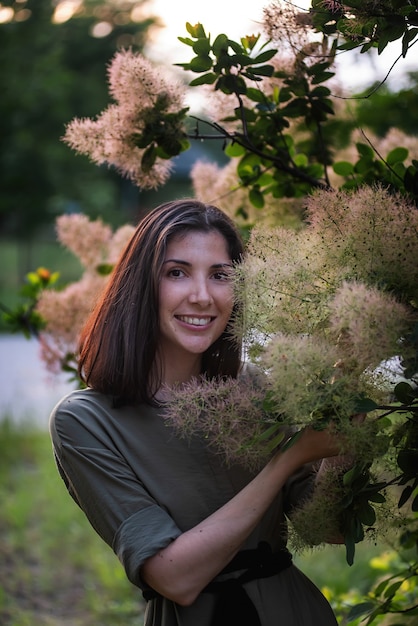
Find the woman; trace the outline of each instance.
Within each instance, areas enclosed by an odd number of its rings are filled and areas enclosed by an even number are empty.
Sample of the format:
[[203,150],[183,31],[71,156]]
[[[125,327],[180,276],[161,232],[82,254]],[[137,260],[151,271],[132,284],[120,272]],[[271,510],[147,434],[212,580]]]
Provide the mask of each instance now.
[[206,445],[204,437],[194,436],[190,442],[178,437],[164,421],[163,406],[167,389],[202,375],[210,377],[241,376],[240,348],[230,332],[229,323],[239,312],[234,301],[231,274],[244,253],[241,239],[231,220],[217,208],[189,199],[165,204],[148,213],[139,226],[115,268],[106,289],[80,336],[79,371],[88,388],[70,393],[57,405],[50,419],[51,434],[58,468],[72,497],[83,510],[94,528],[118,555],[131,582],[141,588],[147,601],[146,626],[260,625],[265,626],[332,626],[337,622],[323,594],[293,565],[286,547],[285,514],[312,491],[314,477],[311,462],[338,454],[338,445],[329,432],[306,430],[296,443],[284,452],[278,452],[257,475],[239,466],[227,466]]

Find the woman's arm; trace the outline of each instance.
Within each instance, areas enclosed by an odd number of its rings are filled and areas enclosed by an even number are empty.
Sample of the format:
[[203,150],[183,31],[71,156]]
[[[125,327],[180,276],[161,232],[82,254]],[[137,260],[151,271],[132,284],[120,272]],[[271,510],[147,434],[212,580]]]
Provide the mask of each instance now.
[[328,430],[318,431],[306,429],[295,443],[285,451],[277,453],[252,481],[222,507],[195,527],[181,535],[165,548],[147,560],[141,568],[142,579],[157,592],[181,605],[190,605],[206,586],[231,560],[260,521],[274,499],[290,476],[303,465],[323,458],[338,455],[339,451],[338,441]]

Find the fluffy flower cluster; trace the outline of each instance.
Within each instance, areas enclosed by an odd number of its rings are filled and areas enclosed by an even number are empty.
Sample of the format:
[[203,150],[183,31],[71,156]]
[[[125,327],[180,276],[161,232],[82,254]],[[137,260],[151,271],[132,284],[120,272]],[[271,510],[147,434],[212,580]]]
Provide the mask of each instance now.
[[[391,195],[382,189],[365,188],[357,192],[317,192],[310,198],[308,207],[309,225],[297,233],[283,228],[271,229],[263,225],[253,230],[249,241],[247,258],[237,271],[237,298],[245,302],[244,339],[248,355],[268,374],[264,391],[268,403],[263,408],[274,412],[280,424],[292,427],[320,424],[332,419],[347,436],[347,450],[355,446],[357,457],[369,461],[383,453],[387,440],[376,433],[371,419],[369,437],[352,424],[351,416],[357,412],[359,399],[365,395],[377,402],[386,399],[387,390],[382,379],[384,369],[377,366],[395,356],[408,357],[414,348],[405,340],[417,324],[418,274],[415,251],[418,238],[418,212],[401,197]],[[205,416],[209,415],[206,405],[212,396],[211,417],[195,424],[229,457],[234,456],[227,436],[219,432],[214,436],[214,415],[218,412],[221,425],[237,412],[223,401],[220,406],[213,389],[208,393],[200,382],[200,397],[205,397]],[[240,437],[242,449],[253,446],[253,455],[257,454],[250,422],[243,425],[236,420],[232,430],[234,443]],[[241,403],[247,402],[245,384],[239,394]],[[259,427],[261,417],[254,411],[253,428]],[[184,413],[176,398],[172,412]],[[192,392],[189,388],[185,396],[188,402]]]
[[68,124],[63,140],[71,147],[80,153],[88,155],[94,163],[112,165],[121,173],[128,177],[141,188],[152,189],[164,184],[168,178],[172,167],[170,161],[157,157],[151,168],[143,168],[141,162],[146,148],[138,147],[138,139],[143,132],[151,111],[155,110],[157,99],[163,115],[181,111],[184,106],[184,88],[160,69],[156,70],[146,58],[129,50],[124,50],[117,53],[108,69],[110,95],[116,100],[95,119],[75,119]]
[[299,51],[310,42],[307,33],[305,25],[306,20],[304,18],[309,12],[302,13],[302,10],[293,3],[283,2],[280,0],[274,0],[263,8],[263,21],[264,29],[269,39],[280,44],[281,49],[286,43],[288,48],[292,50]]
[[189,438],[203,433],[215,451],[220,453],[227,463],[239,462],[254,470],[268,459],[271,449],[279,444],[286,435],[286,429],[276,430],[277,422],[265,411],[265,401],[266,387],[261,378],[245,375],[239,379],[227,379],[223,381],[203,381],[195,379],[178,388],[170,389],[165,409],[165,421],[181,436]]
[[79,281],[70,284],[61,291],[45,289],[38,300],[37,310],[46,322],[46,328],[41,337],[41,356],[48,370],[53,373],[58,373],[71,355],[75,352],[78,335],[87,316],[93,307],[97,297],[107,281],[108,274],[99,271],[103,265],[113,265],[133,234],[134,227],[126,225],[117,230],[113,235],[111,229],[100,220],[90,221],[86,216],[78,214],[60,216],[56,223],[58,240],[78,257],[84,266],[85,270]]
[[382,189],[365,188],[354,194],[346,192],[316,192],[308,201],[309,226],[296,234],[282,228],[273,230],[261,227],[253,231],[249,247],[249,255],[241,271],[247,293],[246,320],[250,349],[256,347],[259,338],[259,348],[267,342],[282,342],[284,337],[304,337],[303,341],[325,340],[327,346],[317,346],[315,350],[328,352],[335,361],[342,364],[342,370],[357,381],[364,371],[401,352],[400,339],[406,335],[416,321],[416,310],[410,305],[418,300],[418,269],[415,252],[418,235],[418,214],[403,197],[390,195]]
[[310,224],[308,231],[317,239],[324,253],[324,262],[328,268],[336,267],[339,276],[347,280],[357,280],[387,292],[392,292],[398,300],[405,302],[418,301],[418,265],[416,261],[416,244],[418,236],[418,213],[404,196],[390,194],[382,188],[364,187],[354,194],[343,192],[325,192],[313,194],[308,203],[308,217]]
[[93,268],[102,262],[109,243],[112,236],[111,228],[100,220],[91,222],[87,216],[80,214],[71,214],[57,217],[56,224],[57,237],[60,243],[72,252],[81,262],[85,268]]

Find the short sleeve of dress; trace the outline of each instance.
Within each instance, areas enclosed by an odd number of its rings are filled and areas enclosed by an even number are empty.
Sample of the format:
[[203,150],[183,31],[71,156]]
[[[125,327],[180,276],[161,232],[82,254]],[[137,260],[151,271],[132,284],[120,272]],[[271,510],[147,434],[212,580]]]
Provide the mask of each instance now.
[[137,512],[123,522],[116,533],[113,544],[113,549],[123,564],[129,580],[139,587],[145,587],[139,576],[140,568],[147,558],[152,556],[165,547],[178,536],[180,532],[168,514],[161,508],[156,505],[152,505],[147,508]]
[[125,569],[129,580],[137,586],[143,587],[139,572],[140,567],[145,560],[173,541],[181,532],[171,517],[152,497],[144,486],[136,470],[126,460],[123,453],[123,443],[118,438],[120,434],[107,413],[108,409],[93,394],[89,395],[84,391],[71,394],[62,400],[53,411],[50,420],[50,430],[55,457],[59,472],[71,496],[83,511],[98,534],[116,553]]

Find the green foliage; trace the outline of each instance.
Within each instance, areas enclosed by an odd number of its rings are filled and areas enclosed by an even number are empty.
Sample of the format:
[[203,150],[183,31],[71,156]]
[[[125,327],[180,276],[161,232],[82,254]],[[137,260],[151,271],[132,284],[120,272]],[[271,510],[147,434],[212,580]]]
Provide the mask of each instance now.
[[30,272],[26,275],[26,280],[20,290],[19,294],[23,300],[13,310],[0,303],[0,309],[3,310],[2,315],[3,321],[11,332],[22,332],[28,339],[32,336],[38,336],[40,330],[45,327],[45,322],[38,312],[36,311],[36,307],[40,293],[45,289],[51,288],[55,286],[59,277],[59,272],[51,272],[47,269],[43,267],[39,267],[36,271]]
[[[391,563],[385,569],[385,574],[368,594],[368,600],[359,603],[352,607],[347,616],[347,622],[351,623],[360,618],[363,625],[386,623],[385,616],[392,614],[399,615],[403,621],[389,622],[394,625],[405,626],[414,624],[414,616],[418,615],[418,606],[416,602],[418,587],[418,576],[417,563],[412,555],[405,552],[403,560],[397,559],[395,563]],[[390,574],[391,569],[394,573]]]
[[[278,50],[268,47],[269,42],[261,43],[259,36],[233,41],[223,33],[212,40],[201,24],[186,24],[189,37],[179,37],[180,41],[191,48],[194,55],[189,62],[178,64],[186,70],[200,75],[189,83],[191,87],[210,85],[231,100],[230,114],[211,125],[226,142],[225,153],[237,161],[237,174],[240,184],[247,189],[249,202],[258,209],[263,209],[267,194],[277,199],[285,197],[303,197],[314,188],[331,188],[328,167],[344,178],[342,189],[356,189],[364,185],[381,184],[394,191],[399,191],[418,201],[418,161],[407,164],[408,151],[400,147],[384,157],[370,144],[357,142],[358,158],[356,162],[334,161],[334,153],[339,141],[349,142],[347,136],[343,139],[337,121],[333,119],[335,113],[330,90],[326,84],[334,75],[332,67],[336,52],[344,46],[338,46],[337,38],[329,45],[326,39],[316,49],[315,53],[297,52],[291,69],[277,69],[272,62]],[[313,3],[312,12],[314,25],[327,36],[347,29],[346,21],[352,25],[352,19],[344,16],[340,20],[330,19],[337,9],[325,10],[323,1]],[[373,28],[382,50],[395,34],[394,26],[379,19],[379,29]],[[404,15],[401,20],[411,37],[407,19]],[[197,126],[192,138],[199,139],[201,135]],[[343,13],[348,5],[335,3]],[[228,130],[226,123],[235,125],[236,130]],[[360,6],[350,7],[350,11],[360,11]],[[349,133],[350,122],[344,132]]]
[[[400,559],[395,572],[389,573],[370,590],[368,601],[355,604],[348,615],[348,623],[360,618],[367,624],[375,623],[379,616],[390,614],[418,615],[418,606],[416,602],[418,587],[418,563],[417,559],[418,547],[418,388],[404,381],[396,385],[394,392],[395,401],[393,405],[382,408],[384,424],[391,433],[391,443],[398,451],[396,459],[397,475],[382,482],[373,482],[368,465],[356,465],[343,475],[345,494],[341,519],[343,523],[342,530],[345,538],[347,563],[353,564],[356,543],[363,541],[366,532],[374,527],[376,520],[375,506],[385,502],[387,488],[395,486],[402,489],[398,503],[399,509],[403,508],[411,513],[405,515],[403,526],[398,538],[399,551],[410,551],[406,558]],[[395,417],[394,421],[387,419],[390,414]]]
[[184,131],[184,122],[188,107],[183,108],[175,112],[168,112],[170,102],[166,94],[158,94],[155,106],[146,110],[144,117],[146,121],[144,128],[140,134],[138,133],[135,138],[135,145],[146,150],[141,159],[142,170],[147,173],[151,170],[156,161],[157,157],[164,159],[170,159],[184,151],[190,148],[190,144]]
[[369,145],[360,142],[356,144],[359,159],[354,164],[344,161],[333,163],[333,171],[346,179],[340,188],[345,189],[357,189],[364,185],[384,184],[388,189],[410,195],[412,197],[418,199],[418,161],[414,159],[408,167],[404,163],[408,156],[408,150],[402,146],[391,150],[384,159]]
[[[417,127],[415,121],[410,115],[410,111],[414,110],[418,105],[418,87],[417,82],[418,76],[416,72],[409,72],[409,85],[405,88],[398,91],[394,91],[390,89],[385,85],[374,84],[367,91],[360,93],[356,102],[356,119],[360,127],[370,129],[379,137],[384,137],[392,127],[399,129],[409,136],[417,136]],[[374,94],[369,98],[370,90]]]
[[0,623],[5,626],[36,625],[61,626],[64,622],[80,626],[91,626],[96,623],[105,626],[143,626],[144,607],[139,591],[129,583],[117,558],[92,530],[87,520],[65,491],[56,469],[48,434],[29,423],[15,424],[4,416],[0,421],[0,496],[2,504],[0,514],[0,537],[1,549],[0,572]]
[[312,0],[312,7],[311,12],[313,25],[317,31],[321,32],[328,36],[340,35],[346,41],[338,46],[338,50],[351,50],[359,47],[361,53],[366,53],[372,48],[376,48],[380,55],[390,42],[401,39],[401,53],[404,58],[409,49],[418,36],[418,8],[415,3],[404,0],[385,0],[377,3],[372,1],[350,0],[346,2],[334,1]]
[[[113,214],[123,182],[113,173],[99,169],[85,159],[74,159],[73,155],[60,140],[67,122],[74,116],[84,117],[94,114],[106,104],[106,66],[122,40],[128,38],[134,48],[142,47],[145,32],[152,19],[137,24],[115,21],[112,32],[107,37],[95,38],[89,34],[97,19],[93,12],[97,3],[87,0],[77,16],[61,24],[52,23],[54,4],[48,1],[27,0],[17,4],[30,14],[27,19],[0,24],[0,81],[2,88],[0,107],[0,225],[2,232],[25,239],[38,233],[43,224],[51,224],[59,213],[80,208],[91,216]],[[109,6],[106,17],[111,21],[112,10]]]
[[[186,70],[203,75],[189,83],[193,87],[207,84],[236,100],[238,106],[232,105],[230,115],[220,122],[236,122],[240,127],[240,131],[228,132],[219,122],[214,126],[228,142],[226,152],[230,156],[239,158],[237,169],[239,179],[242,185],[248,188],[250,202],[257,208],[264,207],[264,196],[271,193],[276,199],[286,196],[301,197],[314,187],[327,186],[326,166],[329,161],[329,152],[324,149],[316,150],[315,146],[320,127],[327,122],[334,112],[329,89],[322,84],[335,75],[330,71],[336,48],[329,49],[325,58],[313,63],[307,63],[302,53],[297,60],[297,71],[278,71],[270,62],[277,53],[276,49],[267,47],[269,42],[260,45],[260,37],[244,37],[238,42],[230,39],[224,34],[218,35],[213,42],[201,24],[193,26],[189,23],[185,25],[191,37],[179,37],[180,41],[191,47],[195,56],[187,63],[178,64]],[[293,119],[306,128],[310,138],[304,140],[303,149],[293,141],[292,133],[287,131]]]

